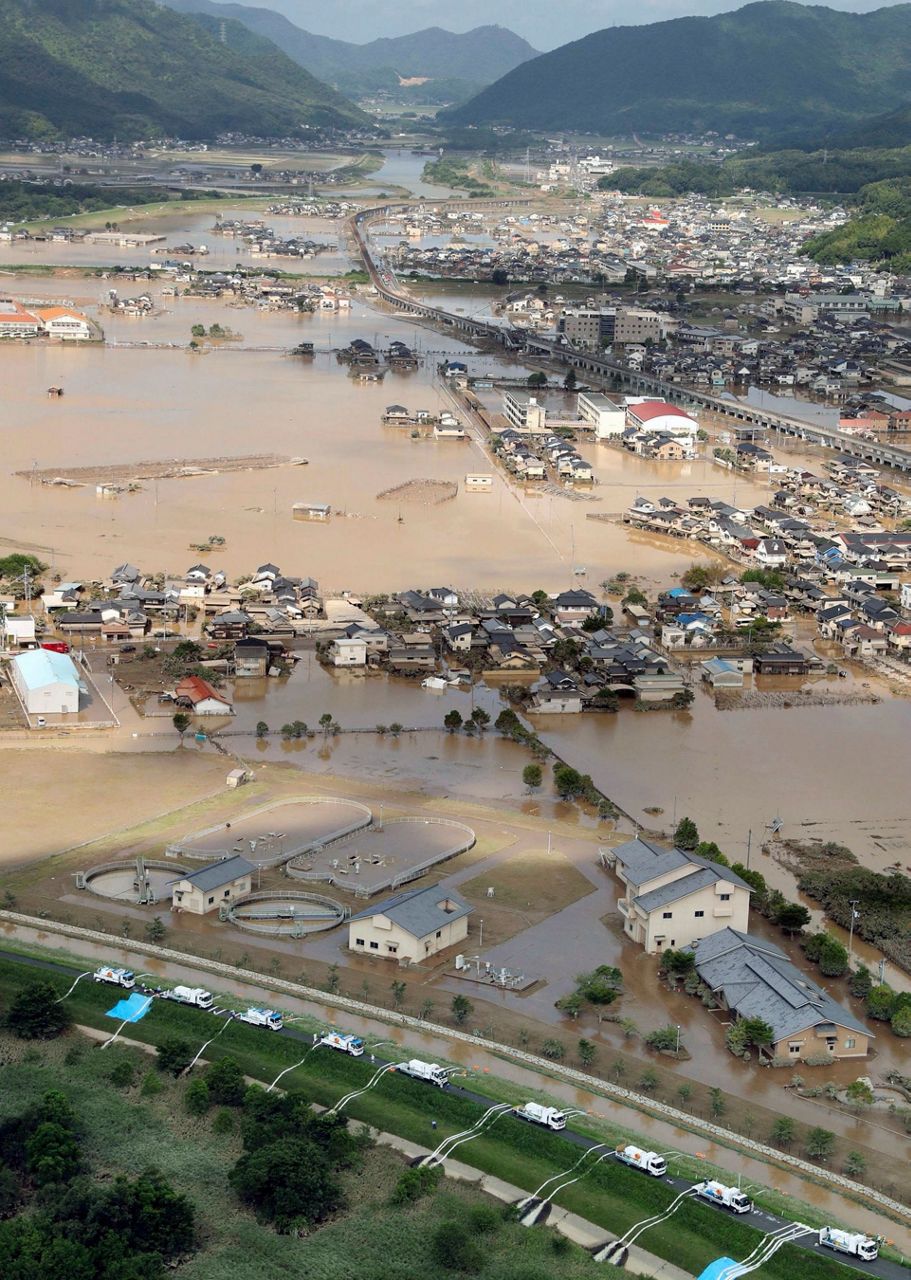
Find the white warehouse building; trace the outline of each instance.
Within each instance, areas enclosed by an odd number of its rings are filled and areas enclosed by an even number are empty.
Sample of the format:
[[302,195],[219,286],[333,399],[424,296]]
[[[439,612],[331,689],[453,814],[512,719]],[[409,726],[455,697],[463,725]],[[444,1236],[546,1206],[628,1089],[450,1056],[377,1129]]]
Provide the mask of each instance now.
[[625,410],[603,394],[594,392],[579,392],[577,406],[579,419],[587,423],[593,428],[596,439],[604,439],[621,436],[627,425]]
[[65,654],[39,648],[18,655],[10,662],[10,676],[24,707],[28,715],[63,714],[78,713],[82,684],[76,666],[70,657]]

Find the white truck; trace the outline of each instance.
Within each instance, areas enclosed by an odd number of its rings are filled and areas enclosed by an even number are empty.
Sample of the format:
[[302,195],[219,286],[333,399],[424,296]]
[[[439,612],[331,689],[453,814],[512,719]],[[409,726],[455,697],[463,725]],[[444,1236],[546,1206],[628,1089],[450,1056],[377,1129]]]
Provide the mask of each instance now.
[[236,1016],[238,1020],[254,1026],[266,1027],[273,1031],[281,1031],[283,1027],[283,1018],[280,1012],[264,1008],[250,1007],[243,1013]]
[[518,1117],[528,1121],[548,1128],[552,1130],[563,1130],[566,1126],[566,1115],[557,1108],[544,1106],[533,1102],[528,1102],[521,1107],[514,1108],[514,1114]]
[[663,1177],[667,1170],[667,1163],[664,1157],[657,1153],[641,1149],[633,1145],[627,1145],[616,1149],[614,1153],[617,1159],[631,1167],[636,1168],[655,1177]]
[[362,1039],[353,1035],[331,1032],[319,1038],[319,1044],[344,1052],[352,1056],[363,1056],[365,1049],[365,1043]]
[[728,1210],[736,1214],[743,1214],[750,1213],[753,1209],[753,1204],[747,1195],[737,1188],[727,1186],[716,1181],[707,1180],[701,1183],[696,1192],[697,1196]]
[[213,1004],[213,998],[210,992],[201,988],[191,988],[179,985],[170,990],[161,992],[161,998],[172,1000],[182,1004],[196,1007],[205,1010],[211,1009]]
[[397,1070],[406,1075],[435,1085],[441,1088],[446,1087],[448,1080],[444,1069],[437,1064],[431,1064],[415,1059],[398,1065]]
[[859,1233],[851,1233],[832,1226],[825,1226],[819,1230],[818,1238],[819,1244],[839,1252],[867,1261],[873,1261],[878,1257],[879,1241]]
[[93,981],[116,985],[126,989],[132,989],[135,985],[135,977],[133,972],[126,969],[107,966],[100,966],[93,974]]

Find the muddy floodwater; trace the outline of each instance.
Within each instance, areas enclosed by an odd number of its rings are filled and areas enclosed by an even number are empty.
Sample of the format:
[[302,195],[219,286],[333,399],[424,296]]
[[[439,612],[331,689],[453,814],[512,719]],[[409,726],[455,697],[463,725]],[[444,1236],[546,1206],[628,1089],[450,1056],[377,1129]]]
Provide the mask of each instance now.
[[[142,320],[112,314],[102,306],[106,282],[93,279],[20,277],[3,282],[14,296],[72,300],[104,325],[108,346],[9,345],[0,352],[0,548],[32,550],[66,578],[101,578],[123,561],[178,575],[200,557],[190,546],[215,534],[227,539],[210,564],[235,578],[270,560],[292,575],[315,577],[323,590],[387,591],[446,583],[489,591],[597,585],[622,570],[636,575],[652,592],[665,586],[705,550],[588,516],[618,516],[638,493],[684,499],[696,492],[752,505],[769,499],[769,485],[734,477],[706,461],[656,464],[607,445],[583,444],[599,479],[586,502],[508,482],[477,437],[461,442],[412,439],[408,430],[383,428],[380,415],[391,402],[434,411],[453,405],[435,370],[445,356],[460,355],[474,373],[524,379],[528,370],[382,311],[361,295],[348,312],[265,312],[220,301],[165,296],[153,285],[158,314]],[[900,699],[869,705],[719,712],[702,692],[689,712],[547,718],[538,726],[547,742],[584,771],[633,818],[650,826],[670,826],[675,813],[694,815],[704,835],[743,857],[749,830],[757,851],[773,818],[782,818],[785,835],[841,839],[872,865],[910,864],[911,808],[906,783],[910,707]],[[275,726],[298,717],[312,724],[327,710],[347,729],[394,722],[430,729],[454,706],[465,714],[471,695],[463,690],[433,696],[413,682],[331,675],[307,655],[289,681],[238,684],[233,730],[249,735],[260,718]],[[300,762],[303,768],[406,778],[456,794],[496,794],[497,770],[522,771],[519,758],[485,763],[492,750],[466,740],[386,744],[367,733],[331,743],[269,745],[256,750]],[[151,460],[267,454],[307,458],[308,465],[143,482],[141,492],[115,499],[97,498],[94,487],[47,487],[15,473]],[[372,386],[356,383],[332,353],[357,336],[381,347],[400,337],[420,354],[419,368]],[[379,493],[417,478],[455,483],[458,496],[435,507],[378,498]],[[231,326],[239,340],[199,356],[186,351],[192,324]],[[293,502],[330,503],[334,513],[325,524],[292,520]],[[477,470],[495,475],[492,493],[465,493],[464,475]],[[303,340],[318,349],[311,362],[292,358],[286,352]],[[475,693],[492,716],[499,709],[496,692]],[[63,399],[47,400],[50,385],[64,386]]]
[[[182,573],[195,557],[190,546],[215,533],[227,539],[216,563],[233,578],[270,559],[292,574],[317,577],[324,589],[389,590],[438,580],[486,588],[568,587],[574,568],[584,567],[592,584],[622,568],[665,580],[693,560],[694,549],[639,534],[633,543],[622,527],[585,519],[588,513],[620,512],[642,487],[731,495],[731,478],[706,464],[656,465],[604,446],[584,446],[597,467],[596,502],[576,502],[507,484],[479,441],[433,441],[380,425],[384,406],[394,402],[435,411],[450,405],[435,370],[443,356],[463,354],[474,371],[517,377],[526,371],[356,301],[349,313],[265,312],[208,300],[159,297],[163,314],[139,320],[112,315],[100,306],[103,281],[22,281],[17,293],[70,298],[103,324],[111,345],[74,348],[36,344],[11,346],[0,352],[4,396],[0,409],[0,447],[2,453],[0,541],[35,550],[58,571],[81,578],[102,576],[127,559],[146,569]],[[64,478],[68,467],[157,459],[202,458],[268,453],[307,458],[309,466],[145,482],[142,492],[110,501],[97,498],[93,487],[66,489],[32,484],[12,472],[50,469]],[[353,380],[330,352],[358,335],[381,347],[397,336],[420,350],[422,365],[410,374],[389,373],[382,384],[365,385]],[[433,507],[379,500],[377,494],[418,477],[459,485],[456,499]],[[227,324],[239,341],[197,356],[186,350],[192,324]],[[330,503],[332,520],[320,525],[292,521],[293,502]],[[478,470],[498,473],[492,494],[465,493],[464,475]],[[312,341],[322,353],[306,363],[286,354],[299,341]],[[762,490],[740,483],[743,500],[759,500]],[[45,392],[51,384],[64,387],[64,398],[50,402]]]

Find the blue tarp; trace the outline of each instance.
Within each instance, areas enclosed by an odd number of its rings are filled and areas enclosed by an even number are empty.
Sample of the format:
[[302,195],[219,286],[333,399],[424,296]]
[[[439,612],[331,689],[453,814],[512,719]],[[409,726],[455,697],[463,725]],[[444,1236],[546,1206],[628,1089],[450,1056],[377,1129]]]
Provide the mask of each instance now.
[[722,1257],[711,1263],[699,1276],[697,1280],[716,1280],[725,1273],[728,1269],[737,1265],[736,1261],[728,1257]]
[[152,998],[138,993],[133,993],[127,998],[120,1001],[104,1015],[119,1021],[137,1022],[146,1014],[151,1006]]

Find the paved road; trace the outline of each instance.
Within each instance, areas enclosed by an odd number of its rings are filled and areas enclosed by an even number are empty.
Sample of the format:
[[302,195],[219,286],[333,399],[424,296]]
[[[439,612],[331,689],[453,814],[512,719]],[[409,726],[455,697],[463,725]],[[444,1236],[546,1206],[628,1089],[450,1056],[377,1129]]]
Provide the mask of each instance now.
[[[850,1259],[820,1246],[813,1235],[792,1242],[796,1246],[840,1263],[850,1269],[886,1280],[911,1280],[911,1270],[899,1264],[883,1258],[868,1263],[858,1259]],[[739,1215],[738,1220],[752,1226],[759,1232],[767,1234],[787,1225],[789,1220],[757,1208],[748,1215]],[[69,977],[75,976],[80,970],[74,966],[37,957],[15,954],[16,961],[36,968],[58,972]],[[477,1104],[484,1111],[491,1105],[491,1098],[467,1088],[449,1083],[447,1092]],[[602,1145],[593,1138],[567,1128],[561,1132],[560,1138],[577,1149],[588,1149]],[[313,1044],[313,1034],[290,1027],[283,1028],[282,1035],[305,1044]],[[693,1184],[684,1178],[667,1175],[662,1180],[675,1195]],[[394,1060],[371,1054],[369,1066],[392,1065]],[[647,1230],[639,1243],[648,1248],[648,1235]],[[216,1015],[224,1016],[230,1011],[219,1007]],[[728,1211],[716,1207],[715,1212],[724,1213]],[[567,1168],[575,1162],[567,1158]],[[417,1081],[415,1087],[421,1087]]]

